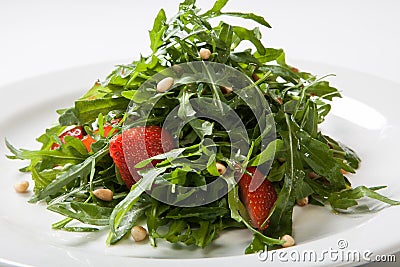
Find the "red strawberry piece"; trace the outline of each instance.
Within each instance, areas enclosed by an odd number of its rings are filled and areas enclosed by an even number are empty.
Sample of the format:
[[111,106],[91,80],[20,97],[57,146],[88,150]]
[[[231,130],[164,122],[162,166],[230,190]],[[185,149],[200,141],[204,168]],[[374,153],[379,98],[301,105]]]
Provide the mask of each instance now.
[[[118,131],[113,127],[113,126],[121,121],[121,119],[115,119],[110,122],[111,123],[106,123],[103,128],[104,129],[103,136],[104,137],[108,137],[108,136],[111,131],[111,135],[112,135]],[[85,146],[88,151],[90,152],[91,150],[91,145],[97,141],[89,135],[87,135],[83,137],[82,142]],[[98,129],[93,131],[95,132],[93,133],[98,134],[99,130]]]
[[[167,152],[174,148],[174,144],[173,139],[170,134],[158,126],[139,126],[126,130],[112,138],[110,142],[110,154],[121,175],[122,180],[123,180],[128,188],[129,188],[139,180],[140,176],[137,171],[138,169],[134,168],[135,165],[140,162],[151,157]],[[148,168],[155,165],[160,161],[153,160],[152,163],[143,168]]]
[[113,130],[115,131],[117,130],[114,130],[113,126],[108,124],[109,125],[105,125],[104,128],[104,130],[103,137],[107,137],[109,133]]
[[[117,131],[113,126],[117,124],[122,120],[120,119],[115,119],[111,120],[111,122],[105,124],[103,128],[104,130],[103,137],[107,137],[111,131],[111,134],[113,134],[117,132]],[[97,131],[93,131],[96,133],[98,133],[98,130],[95,130]]]
[[87,135],[83,137],[82,142],[83,144],[86,148],[89,153],[91,150],[91,145],[97,141],[89,135]]
[[[268,217],[273,206],[277,198],[276,192],[271,182],[265,178],[263,174],[254,167],[250,167],[246,170],[254,176],[250,176],[249,174],[243,174],[238,183],[239,187],[239,193],[241,201],[243,202],[246,208],[250,218],[252,226],[261,230],[265,230],[268,226],[268,221],[262,228],[261,226]],[[250,192],[250,184],[253,179],[262,179],[262,182],[254,191]]]
[[[80,140],[82,140],[83,136],[83,129],[81,126],[77,126],[63,132],[60,136],[59,134],[59,138],[63,144],[65,144],[65,140],[64,140],[66,136],[71,136],[76,138]],[[60,145],[55,143],[55,144],[52,145],[51,150],[54,150],[60,147]]]

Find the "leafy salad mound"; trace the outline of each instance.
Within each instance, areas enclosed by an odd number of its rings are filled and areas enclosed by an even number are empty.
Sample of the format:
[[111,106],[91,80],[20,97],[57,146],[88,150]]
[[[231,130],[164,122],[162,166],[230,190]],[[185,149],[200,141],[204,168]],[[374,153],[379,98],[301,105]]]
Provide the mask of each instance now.
[[[263,17],[250,13],[221,11],[229,0],[217,0],[210,10],[203,12],[195,6],[195,0],[186,0],[180,4],[178,13],[168,21],[164,10],[160,10],[149,33],[152,53],[129,64],[117,66],[103,82],[98,82],[70,108],[57,111],[60,115],[58,123],[45,131],[37,140],[41,145],[41,150],[34,151],[16,148],[6,141],[11,154],[10,159],[30,160],[30,164],[20,171],[30,172],[35,183],[34,192],[30,202],[46,201],[48,209],[63,215],[65,219],[52,225],[54,229],[79,232],[96,231],[101,227],[110,227],[107,244],[113,244],[122,239],[139,220],[145,219],[151,244],[155,246],[158,239],[204,248],[217,238],[222,229],[247,228],[254,237],[245,252],[252,253],[268,247],[278,248],[284,243],[279,237],[292,234],[292,212],[297,200],[308,198],[310,204],[322,206],[330,205],[335,212],[357,211],[359,198],[369,197],[391,205],[400,204],[376,192],[383,187],[352,187],[345,173],[355,173],[361,160],[352,149],[320,132],[318,126],[330,111],[330,102],[336,97],[341,97],[339,92],[326,81],[288,65],[283,50],[265,47],[261,40],[261,32],[259,28],[250,29],[221,21],[213,26],[210,21],[222,16],[231,16],[253,21],[263,27],[270,27]],[[146,119],[146,125],[162,126],[169,112],[182,103],[188,107],[190,99],[205,97],[221,101],[236,111],[245,126],[251,142],[251,149],[242,168],[259,165],[269,162],[271,167],[265,178],[271,182],[277,193],[277,198],[268,216],[268,227],[264,231],[253,227],[239,195],[239,190],[233,178],[224,180],[230,189],[228,194],[209,204],[189,208],[165,204],[149,196],[142,188],[147,188],[158,179],[165,179],[176,185],[203,186],[213,181],[218,174],[213,166],[217,163],[232,166],[227,153],[231,147],[226,131],[219,125],[208,119],[196,119],[183,128],[179,141],[179,153],[165,153],[153,169],[140,169],[141,180],[128,189],[123,180],[120,172],[110,155],[110,140],[122,132],[122,126],[127,117],[126,111],[131,101],[137,106],[138,121],[142,104],[153,100],[137,90],[151,77],[169,67],[188,62],[202,61],[199,52],[202,48],[212,51],[206,61],[220,63],[233,67],[254,81],[267,101],[275,122],[276,138],[269,147],[263,147],[259,141],[262,136],[249,108],[234,94],[229,94],[224,87],[220,91],[212,90],[211,84],[201,83],[178,86],[160,98]],[[100,200],[93,192],[98,188],[107,188],[114,193],[111,201]],[[190,163],[192,158],[206,155],[207,161],[203,162],[202,170]],[[212,139],[217,149],[211,151],[205,143],[205,138]],[[136,167],[144,167],[152,159],[139,163]],[[251,48],[239,49],[244,42]],[[77,220],[81,225],[69,223]]]

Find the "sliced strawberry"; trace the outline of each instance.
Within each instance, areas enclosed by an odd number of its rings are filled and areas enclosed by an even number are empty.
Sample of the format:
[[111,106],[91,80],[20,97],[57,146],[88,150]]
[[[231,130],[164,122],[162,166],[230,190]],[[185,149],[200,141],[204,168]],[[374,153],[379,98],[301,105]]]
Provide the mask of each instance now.
[[[104,130],[103,137],[107,137],[109,134],[111,132],[111,134],[113,134],[117,131],[113,126],[117,124],[122,120],[120,119],[112,119],[110,123],[106,123],[103,128],[104,128]],[[110,131],[112,131],[114,132],[112,132]]]
[[[115,119],[110,122],[111,123],[106,123],[103,128],[104,129],[103,136],[104,137],[108,137],[109,133],[113,134],[117,131],[113,126],[121,121],[121,119]],[[91,145],[97,141],[89,135],[86,135],[82,140],[82,142],[85,146],[88,151],[90,152],[91,150]],[[98,134],[99,130],[98,129],[93,132],[96,134]]]
[[[59,137],[59,138],[63,144],[65,144],[65,140],[64,140],[66,136],[71,136],[76,138],[80,140],[82,140],[83,136],[83,129],[81,126],[77,126],[63,132]],[[55,143],[55,144],[52,145],[51,150],[54,150],[60,147],[60,145]]]
[[[268,222],[262,227],[261,227],[264,222],[268,217],[273,206],[277,198],[276,192],[271,182],[265,178],[265,176],[254,167],[250,167],[246,170],[254,176],[250,176],[249,174],[243,174],[241,178],[238,183],[239,187],[239,192],[241,200],[244,204],[250,217],[252,226],[261,230],[265,230],[268,226]],[[255,190],[251,192],[249,188],[251,183],[252,179],[263,179],[261,185]]]
[[86,148],[89,153],[91,150],[91,145],[97,141],[89,135],[87,135],[83,137],[82,142],[83,144]]
[[[139,126],[124,131],[124,132],[113,137],[110,142],[110,154],[121,175],[122,180],[123,180],[129,189],[140,177],[137,171],[134,167],[137,163],[149,158],[170,151],[174,146],[173,139],[168,132],[162,130],[162,128],[158,126]],[[154,165],[160,162],[155,160],[151,162]],[[152,165],[150,164],[143,168],[147,168]]]

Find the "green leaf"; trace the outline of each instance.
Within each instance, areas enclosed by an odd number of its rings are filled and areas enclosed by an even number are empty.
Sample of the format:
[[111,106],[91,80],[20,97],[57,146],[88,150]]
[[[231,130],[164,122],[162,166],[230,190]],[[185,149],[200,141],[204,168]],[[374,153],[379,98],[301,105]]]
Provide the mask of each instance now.
[[252,20],[266,27],[271,28],[271,27],[267,21],[261,16],[257,15],[253,13],[249,13],[233,12],[225,12],[220,15],[234,16],[232,17],[240,17],[240,18]]
[[277,139],[268,144],[268,145],[262,152],[252,159],[250,160],[249,165],[250,166],[257,166],[262,164],[268,161],[270,161],[274,159],[275,151],[280,150],[284,144],[283,140]]
[[209,136],[212,135],[213,130],[214,126],[214,123],[206,120],[198,119],[193,119],[195,120],[191,120],[189,123],[192,128],[201,139],[203,140],[205,136]]
[[83,125],[92,122],[97,118],[100,113],[104,114],[108,114],[111,110],[126,110],[129,103],[129,100],[123,97],[119,97],[115,98],[102,98],[91,100],[77,100],[75,103],[75,108],[74,112],[79,121],[79,125]]
[[198,218],[202,220],[215,220],[223,216],[228,213],[228,209],[221,207],[195,207],[191,208],[177,208],[169,212],[166,216],[166,218],[177,220],[189,218],[194,218],[194,219]]
[[31,198],[30,202],[36,202],[46,198],[47,197],[58,193],[66,185],[72,181],[80,178],[85,180],[92,170],[92,161],[97,162],[103,158],[104,156],[108,154],[108,146],[105,147],[91,156],[87,158],[84,162],[72,166],[68,168],[63,172],[58,175],[55,180],[54,180],[43,189],[41,190],[35,195]]
[[361,161],[361,160],[354,150],[342,143],[338,142],[338,144],[340,147],[345,153],[345,158],[349,165],[355,169],[357,169],[358,168]]
[[235,52],[230,54],[230,58],[237,63],[240,64],[246,63],[247,64],[252,63],[257,65],[261,65],[261,63],[252,55],[250,50],[244,50],[246,51],[239,52]]
[[96,232],[100,230],[98,228],[88,227],[64,227],[59,230],[63,230],[69,232]]
[[34,191],[36,195],[40,190],[44,188],[54,180],[55,180],[58,175],[63,171],[61,170],[54,169],[39,171],[37,165],[33,165],[31,169],[32,175],[32,179],[34,180],[35,184]]
[[273,166],[272,166],[269,173],[268,174],[267,179],[272,182],[277,182],[282,180],[285,174],[286,170],[286,163],[281,164],[283,165]]
[[261,69],[267,71],[271,71],[273,74],[282,78],[285,80],[294,84],[298,84],[299,80],[299,76],[290,69],[284,66],[274,65],[264,65]]
[[149,31],[149,33],[151,44],[150,46],[154,54],[156,52],[159,47],[163,44],[163,40],[162,38],[164,33],[167,28],[166,24],[165,26],[166,21],[166,17],[165,12],[162,8],[157,15],[154,21],[153,27],[151,31]]
[[265,54],[266,50],[264,46],[261,41],[261,35],[259,30],[257,27],[252,30],[247,29],[243,27],[238,26],[234,26],[233,28],[233,32],[242,40],[247,40],[253,43],[257,50],[257,52],[263,55]]
[[5,141],[6,145],[9,150],[14,155],[6,157],[13,159],[30,160],[34,162],[39,161],[45,159],[51,163],[53,163],[54,168],[54,164],[58,164],[62,165],[70,163],[71,164],[77,164],[85,160],[85,156],[81,155],[82,154],[77,155],[73,153],[70,149],[54,150],[40,150],[34,151],[23,149],[18,149],[13,146],[6,140]]
[[259,237],[255,235],[252,241],[245,250],[245,254],[250,254],[260,252],[265,250],[265,244],[261,241]]
[[167,159],[170,161],[176,158],[184,152],[187,148],[178,148],[169,151],[165,153],[154,156],[148,159],[146,159],[136,164],[134,167],[140,169],[138,168],[142,168],[149,164],[151,161],[156,160],[163,160]]
[[75,113],[75,109],[73,108],[69,108],[64,111],[59,118],[58,122],[59,120],[60,125],[65,126],[75,125],[79,124],[79,120],[76,115]]
[[203,248],[207,246],[213,239],[214,238],[213,233],[213,229],[211,223],[208,221],[199,221],[199,225],[200,225],[199,229],[192,231],[192,235],[195,240],[195,244],[200,247]]
[[162,215],[171,208],[169,207],[171,206],[162,204],[160,202],[153,200],[152,202],[152,206],[145,212],[147,219],[147,226],[151,245],[156,247],[156,238],[160,237],[161,236],[157,233],[157,229],[160,225],[165,224],[164,220],[162,220]]
[[341,172],[341,165],[335,160],[333,156],[333,152],[329,149],[328,145],[317,140],[313,138],[305,132],[297,132],[297,136],[299,139],[300,151],[303,159],[316,173],[325,177],[331,182],[333,187],[337,189],[345,189],[345,181]]
[[[143,216],[145,212],[151,205],[150,203],[139,203],[135,205],[124,215],[124,216],[119,226],[112,231],[110,231],[106,241],[107,245],[115,244],[117,242],[122,238],[130,231],[132,227],[136,225],[139,219]],[[108,218],[107,224],[109,223],[109,219]]]
[[254,57],[256,58],[258,62],[262,63],[262,64],[270,62],[278,59],[284,52],[282,49],[266,48],[266,50],[265,54],[262,55],[258,53],[259,52],[254,53]]
[[194,93],[189,93],[187,89],[186,88],[182,90],[181,90],[180,94],[178,97],[180,104],[178,111],[178,117],[183,120],[185,120],[191,117],[194,117],[196,113],[192,106],[190,102],[190,98],[196,94]]
[[341,97],[340,93],[339,92],[336,88],[330,86],[328,81],[319,81],[314,83],[313,83],[307,87],[305,89],[307,93],[317,96],[322,97],[331,101],[333,97]]
[[216,0],[212,8],[204,13],[202,16],[204,17],[211,16],[217,14],[219,14],[223,7],[227,4],[229,0]]
[[318,114],[317,110],[316,105],[313,101],[309,100],[308,99],[306,106],[303,118],[300,127],[308,133],[312,138],[316,138],[317,137],[318,129]]
[[286,170],[282,187],[280,192],[270,214],[269,226],[266,231],[270,235],[274,237],[280,237],[286,234],[292,235],[292,218],[293,208],[296,198],[296,189],[304,178],[305,174],[301,165],[301,160],[297,148],[299,144],[295,138],[295,129],[292,128],[292,119],[289,114],[285,114],[285,119],[288,129],[288,133],[282,132],[281,134],[288,149],[286,152]]
[[[391,205],[400,205],[400,201],[396,201],[386,197],[376,192],[374,188],[368,188],[364,186],[360,186],[353,189],[349,189],[338,192],[331,193],[328,199],[333,209],[343,209],[345,210],[349,208],[358,204],[357,200],[362,198],[367,197],[378,200],[384,203]],[[378,189],[383,188],[379,187]]]
[[299,182],[298,186],[297,184],[295,195],[296,195],[296,200],[304,198],[309,196],[314,193],[314,190],[310,187],[312,186],[308,185],[304,180],[300,182]]
[[107,94],[112,92],[113,90],[109,87],[102,86],[99,82],[96,82],[91,89],[90,89],[79,99],[84,100],[91,100],[105,97]]
[[216,46],[218,47],[217,54],[218,52],[217,60],[222,64],[226,63],[229,57],[233,40],[233,33],[232,26],[228,24],[224,23],[221,23],[220,27],[221,27],[219,34],[219,40],[224,43]]
[[183,0],[185,1],[181,3],[179,7],[181,7],[178,9],[182,10],[186,10],[190,8],[196,4],[196,0]]
[[131,188],[129,193],[114,209],[109,219],[109,224],[112,231],[115,235],[117,230],[120,226],[124,219],[126,215],[138,201],[142,193],[146,190],[148,190],[153,183],[154,179],[161,174],[166,171],[166,168],[162,168],[158,169],[150,169],[146,171],[143,175],[142,179],[137,182]]
[[129,100],[132,100],[134,95],[137,91],[135,90],[129,90],[127,91],[123,91],[121,94],[121,95]]
[[163,238],[168,241],[172,243],[176,243],[182,240],[183,239],[182,236],[184,236],[183,232],[188,226],[188,225],[185,221],[181,220],[174,220],[170,226],[169,227],[168,232],[164,235],[160,235],[159,237]]
[[182,168],[177,168],[169,173],[167,173],[165,174],[161,177],[172,184],[174,184],[184,186],[186,183],[187,179],[188,171]]
[[73,202],[65,202],[61,203],[56,203],[48,206],[47,209],[58,213],[70,218],[75,219],[83,223],[102,226],[107,225],[109,221],[109,217],[113,209],[108,207],[102,207],[96,204],[89,203]]
[[70,136],[65,136],[64,139],[65,144],[63,145],[67,148],[71,148],[77,151],[80,155],[84,157],[87,156],[88,152],[86,148],[83,144],[82,141],[74,137]]

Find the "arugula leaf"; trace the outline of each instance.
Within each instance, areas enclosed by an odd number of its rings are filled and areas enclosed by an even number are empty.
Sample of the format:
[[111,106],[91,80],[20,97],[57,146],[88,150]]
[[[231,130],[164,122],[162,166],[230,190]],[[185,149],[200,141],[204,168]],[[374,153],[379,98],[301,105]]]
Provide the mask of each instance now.
[[288,132],[284,134],[283,138],[285,143],[288,148],[286,160],[286,171],[284,177],[284,182],[280,192],[270,214],[269,226],[266,231],[270,235],[274,237],[280,237],[286,234],[292,235],[292,218],[293,208],[296,198],[296,189],[303,180],[305,175],[302,169],[300,157],[297,148],[299,144],[295,137],[295,133],[292,127],[292,119],[289,114],[285,114],[285,120],[288,128]]
[[64,143],[65,148],[73,149],[75,151],[79,153],[79,155],[78,156],[83,158],[87,157],[88,153],[87,149],[86,148],[83,144],[82,141],[74,137],[70,136],[65,136],[64,139],[65,145]]
[[6,140],[5,140],[7,148],[15,155],[11,156],[7,156],[8,158],[13,159],[30,160],[34,160],[40,158],[46,157],[50,158],[55,159],[60,163],[64,162],[65,161],[69,163],[72,162],[81,161],[85,159],[85,157],[78,157],[75,155],[70,154],[72,153],[66,153],[66,151],[55,150],[49,151],[51,150],[45,150],[33,151],[22,149],[17,149],[13,146]]
[[264,64],[278,59],[280,56],[284,54],[284,52],[282,49],[266,48],[266,50],[265,54],[262,55],[257,52],[254,53],[254,56],[260,64]]
[[177,220],[185,218],[199,218],[203,220],[206,220],[217,219],[222,216],[223,216],[228,213],[227,209],[223,207],[195,207],[193,208],[178,208],[171,211],[166,215],[166,218],[174,219]]
[[297,136],[299,139],[299,145],[303,160],[318,174],[322,175],[328,179],[336,189],[345,189],[345,181],[341,172],[341,165],[335,159],[333,156],[333,151],[329,149],[327,145],[313,138],[304,132],[298,132]]
[[89,175],[92,170],[92,161],[97,162],[103,158],[108,152],[108,146],[105,147],[86,159],[85,161],[79,164],[69,167],[63,172],[58,175],[55,180],[54,180],[43,189],[36,193],[30,200],[30,202],[36,202],[46,198],[47,197],[58,193],[66,185],[72,181],[79,178],[84,179]]
[[151,46],[150,46],[153,52],[153,53],[157,51],[159,47],[163,44],[163,39],[162,39],[164,32],[167,28],[166,24],[165,26],[166,18],[165,12],[162,8],[155,18],[153,27],[151,31],[149,31],[149,34],[151,42]]
[[250,254],[262,251],[264,251],[265,247],[265,245],[262,241],[258,236],[254,235],[252,242],[251,242],[245,250],[245,254]]
[[333,97],[341,97],[341,96],[337,89],[329,85],[329,82],[325,81],[320,81],[313,83],[306,88],[306,91],[311,94],[314,95],[325,98],[329,100],[332,100]]
[[162,168],[158,169],[151,169],[142,175],[142,179],[132,186],[130,191],[128,195],[115,207],[112,213],[109,218],[109,222],[111,230],[113,234],[117,235],[116,231],[120,225],[123,221],[125,216],[138,201],[142,193],[146,190],[148,190],[151,185],[156,177],[166,171],[166,168]]
[[[122,238],[130,231],[132,227],[136,225],[139,219],[143,216],[145,212],[151,205],[152,204],[148,203],[144,202],[145,203],[139,203],[137,204],[125,214],[119,226],[114,229],[114,231],[110,231],[106,241],[107,245],[115,244],[117,242]],[[108,225],[109,223],[109,215],[107,222]]]
[[368,188],[364,186],[360,186],[353,189],[349,189],[343,190],[339,192],[335,192],[330,194],[328,199],[332,207],[336,210],[344,209],[345,210],[349,208],[358,204],[356,200],[365,197],[367,197],[378,200],[384,203],[391,205],[400,205],[400,201],[395,201],[388,198],[375,191],[384,187],[372,188]]
[[64,126],[75,125],[79,124],[79,120],[76,115],[75,112],[74,108],[69,108],[64,111],[59,118],[59,121],[60,125]]
[[48,206],[47,209],[77,220],[87,224],[96,225],[101,226],[108,225],[110,215],[113,209],[108,207],[102,207],[96,204],[88,203],[82,203],[73,201],[73,202],[54,203]]
[[263,55],[267,52],[264,46],[261,41],[261,34],[259,30],[257,27],[252,30],[249,30],[243,27],[237,26],[233,26],[233,31],[240,40],[247,40],[253,43],[257,50],[261,55]]
[[218,0],[214,3],[213,7],[202,15],[203,17],[212,16],[216,14],[220,14],[220,12],[224,6],[228,3],[229,0]]
[[268,144],[268,145],[262,152],[252,159],[250,160],[249,165],[250,166],[257,166],[262,164],[273,159],[275,154],[275,151],[281,149],[284,143],[282,140],[278,139],[276,139]]
[[92,122],[97,118],[99,113],[106,114],[113,110],[125,110],[129,103],[127,99],[123,97],[118,97],[116,98],[100,98],[92,100],[77,100],[75,103],[75,107],[74,112],[79,121],[79,124],[82,125]]
[[271,28],[270,24],[261,16],[257,15],[253,13],[249,13],[233,12],[225,12],[220,14],[224,15],[238,17],[245,19],[253,20],[254,21],[266,27]]

